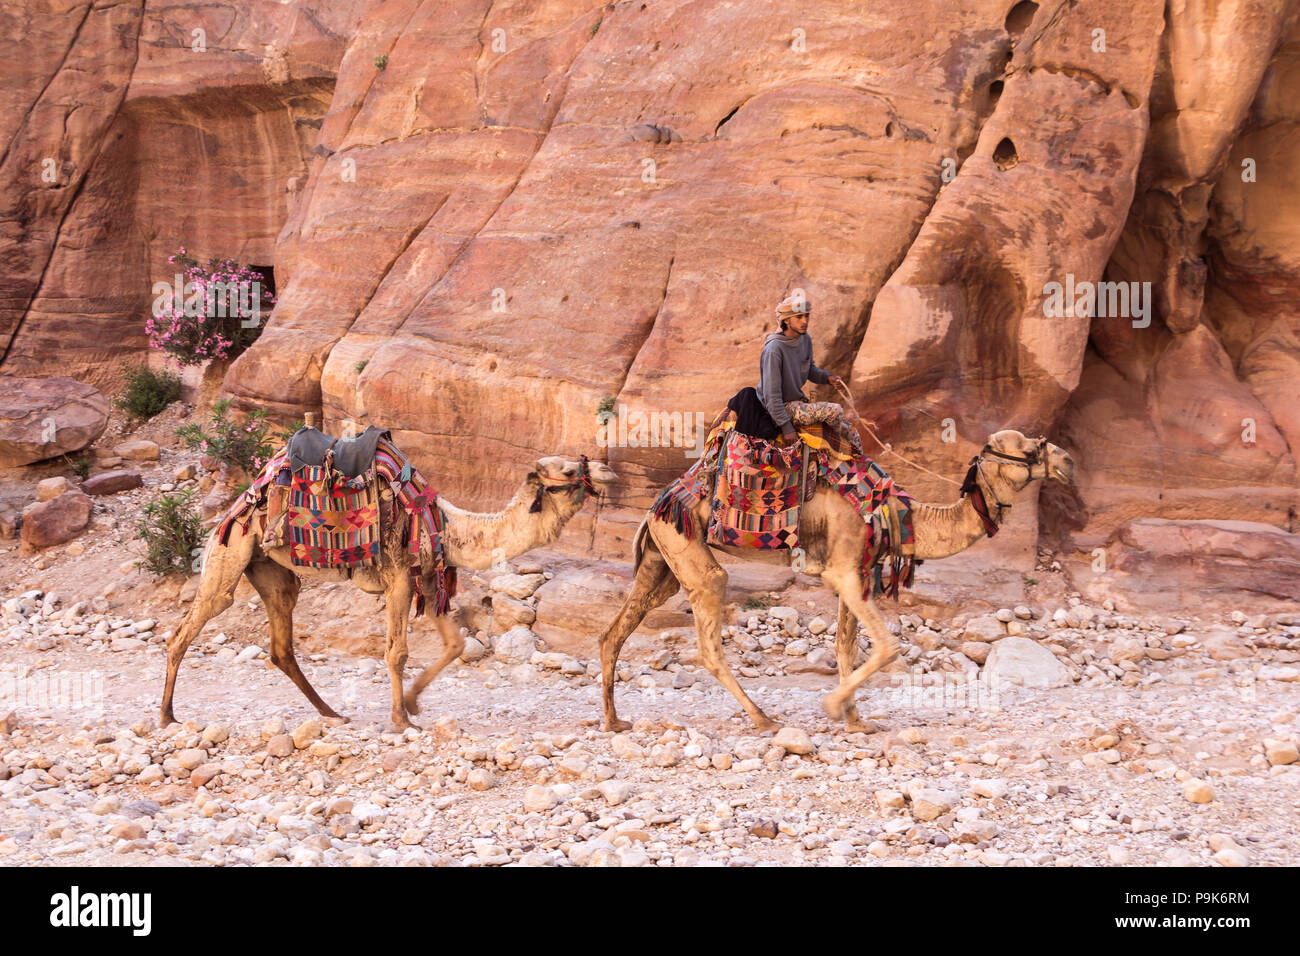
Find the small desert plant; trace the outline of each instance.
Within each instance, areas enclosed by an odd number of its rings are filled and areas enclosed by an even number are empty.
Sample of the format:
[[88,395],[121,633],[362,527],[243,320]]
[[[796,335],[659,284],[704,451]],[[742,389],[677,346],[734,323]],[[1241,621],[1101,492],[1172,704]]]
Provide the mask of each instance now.
[[355,363],[354,368],[358,374],[362,373],[368,364],[368,360],[360,360]]
[[383,70],[387,68],[388,58],[387,54],[382,54],[375,57],[374,62],[374,66],[379,70]]
[[145,554],[140,563],[144,569],[159,577],[172,573],[192,573],[198,570],[195,560],[203,544],[204,532],[200,516],[193,500],[195,493],[193,488],[155,499],[144,506],[144,513],[137,525],[137,537],[145,543]]
[[92,465],[92,459],[90,455],[84,454],[74,459],[69,455],[65,454],[62,459],[68,468],[78,480],[82,481],[86,480],[89,476]]
[[132,366],[124,366],[126,384],[122,392],[114,402],[115,406],[133,418],[140,420],[152,418],[180,397],[182,385],[180,377],[165,370],[156,371],[143,364]]
[[592,27],[589,35],[589,39],[594,37],[598,31],[600,27],[603,22],[603,15],[594,23]]
[[255,409],[241,420],[230,416],[230,400],[224,399],[213,404],[208,428],[197,422],[177,428],[177,434],[191,450],[197,450],[233,467],[242,468],[247,475],[255,475],[275,452],[279,443],[285,440],[285,434],[267,419],[267,409]]
[[605,397],[598,405],[596,414],[599,421],[604,424],[612,417],[615,406],[615,399],[612,397]]
[[741,604],[741,609],[746,611],[759,610],[763,610],[773,606],[773,600],[767,596],[750,596]]

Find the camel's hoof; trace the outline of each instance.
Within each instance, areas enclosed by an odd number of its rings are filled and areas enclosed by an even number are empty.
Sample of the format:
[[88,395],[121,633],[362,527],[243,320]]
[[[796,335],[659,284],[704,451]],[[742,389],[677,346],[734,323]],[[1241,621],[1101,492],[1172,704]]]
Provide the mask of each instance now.
[[846,709],[846,702],[832,693],[825,696],[823,700],[823,706],[826,713],[832,720],[841,720],[847,718]]
[[875,725],[869,722],[865,722],[858,718],[850,718],[846,720],[846,733],[875,733]]
[[404,698],[404,705],[407,712],[412,715],[418,715],[420,712],[420,708],[418,702],[418,698],[409,695]]
[[629,721],[615,718],[611,720],[606,720],[605,731],[610,732],[621,733],[631,731],[633,724]]
[[760,720],[755,722],[758,731],[760,735],[764,735],[775,734],[782,726],[779,722],[765,716]]
[[351,722],[350,718],[331,712],[331,713],[321,715],[328,726],[335,726],[347,724]]

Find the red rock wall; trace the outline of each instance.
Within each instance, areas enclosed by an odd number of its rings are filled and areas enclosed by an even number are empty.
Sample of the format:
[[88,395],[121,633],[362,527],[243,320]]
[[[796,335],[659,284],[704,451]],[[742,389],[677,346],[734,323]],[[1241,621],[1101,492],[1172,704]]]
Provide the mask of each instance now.
[[[0,336],[3,372],[103,377],[111,359],[141,348],[141,315],[174,247],[275,265],[281,299],[261,340],[232,367],[225,388],[245,403],[391,426],[448,495],[475,507],[501,501],[525,464],[543,453],[602,454],[627,480],[601,517],[597,549],[616,554],[656,489],[691,462],[680,447],[600,447],[595,410],[607,398],[631,411],[711,416],[735,389],[755,381],[759,347],[780,296],[798,286],[813,299],[818,362],[850,378],[861,409],[904,454],[954,476],[990,430],[1009,425],[1058,437],[1080,458],[1080,488],[1014,511],[1001,559],[1026,564],[1041,533],[1081,553],[1118,542],[1122,524],[1140,518],[1252,520],[1295,531],[1300,223],[1296,186],[1297,2],[1044,2],[794,3],[360,0],[332,4],[239,1],[226,4],[5,7],[7,44],[21,44],[27,65],[5,88]],[[1152,283],[1152,320],[1044,314],[1044,285],[1073,279]],[[891,461],[900,480],[923,495],[951,496],[943,483]],[[39,158],[57,149],[60,185],[35,186]],[[206,31],[207,52],[191,49],[196,28]]]

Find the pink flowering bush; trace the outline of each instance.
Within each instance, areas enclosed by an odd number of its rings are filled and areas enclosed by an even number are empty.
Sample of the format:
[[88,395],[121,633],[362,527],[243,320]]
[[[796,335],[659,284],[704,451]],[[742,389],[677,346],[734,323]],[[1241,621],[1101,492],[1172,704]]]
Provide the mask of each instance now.
[[241,419],[230,415],[230,400],[222,399],[213,404],[209,426],[194,422],[177,429],[177,434],[190,450],[196,450],[233,467],[241,469],[249,476],[254,476],[260,472],[263,466],[296,429],[286,432],[267,420],[267,409],[256,409]]
[[174,284],[156,283],[152,314],[146,321],[146,330],[151,346],[169,354],[182,366],[198,365],[213,359],[229,359],[246,349],[260,334],[266,314],[275,301],[269,290],[263,288],[261,274],[231,258],[210,259],[205,267],[181,248],[167,260],[184,270]]

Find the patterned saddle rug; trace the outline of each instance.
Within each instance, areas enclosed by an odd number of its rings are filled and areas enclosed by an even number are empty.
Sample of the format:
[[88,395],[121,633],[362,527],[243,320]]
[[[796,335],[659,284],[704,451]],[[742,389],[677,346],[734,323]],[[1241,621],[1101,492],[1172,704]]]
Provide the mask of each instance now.
[[797,548],[803,459],[799,445],[782,447],[731,429],[726,436],[720,455],[707,539],[712,544],[746,547],[762,550],[779,550]]
[[416,596],[416,617],[424,611],[421,568],[432,570],[435,582],[434,614],[445,614],[456,587],[455,569],[446,564],[442,541],[443,515],[437,504],[437,494],[394,444],[388,431],[371,428],[364,435],[369,446],[365,467],[353,476],[335,465],[333,444],[322,453],[319,464],[307,464],[293,454],[306,447],[311,461],[312,445],[294,444],[298,436],[315,429],[303,429],[273,457],[217,524],[218,541],[225,545],[236,522],[246,532],[255,518],[261,522],[263,548],[287,546],[293,566],[351,570],[377,566],[381,559],[381,532],[388,522],[400,522]]
[[901,587],[911,587],[916,563],[911,514],[912,500],[875,461],[855,453],[839,430],[817,424],[801,427],[799,445],[783,446],[736,432],[733,417],[724,412],[716,421],[706,441],[704,454],[688,471],[665,488],[650,509],[652,514],[670,523],[689,540],[698,534],[692,512],[713,485],[714,493],[706,540],[712,544],[751,547],[764,550],[797,548],[800,504],[812,498],[819,480],[826,483],[854,506],[863,519],[867,530],[861,568],[865,597],[872,593],[896,598]]

